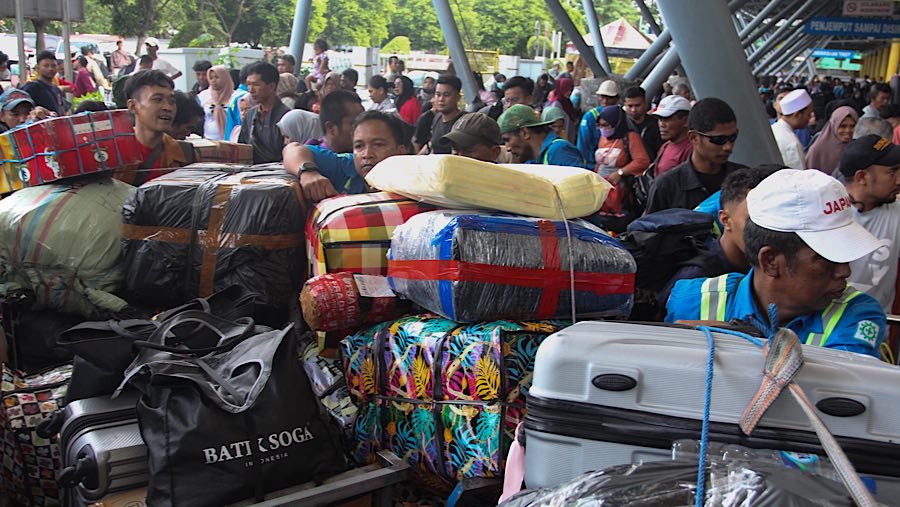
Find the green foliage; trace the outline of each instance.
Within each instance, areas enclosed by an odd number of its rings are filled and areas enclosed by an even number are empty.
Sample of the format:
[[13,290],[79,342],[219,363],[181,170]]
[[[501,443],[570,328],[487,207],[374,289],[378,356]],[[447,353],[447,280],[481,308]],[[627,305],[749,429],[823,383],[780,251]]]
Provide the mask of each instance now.
[[377,0],[328,0],[326,11],[327,24],[321,35],[333,45],[357,45],[371,47],[378,47],[389,38],[388,26],[392,15],[397,6],[391,1]]
[[445,39],[440,27],[436,13],[431,0],[398,0],[397,8],[393,15],[389,29],[391,34],[409,37],[411,47],[420,50],[439,52],[446,46]]
[[[117,32],[114,28],[111,21],[112,13],[112,9],[109,5],[105,5],[99,0],[84,0],[85,21],[81,22],[76,22],[72,23],[72,30],[79,33],[116,34]],[[14,29],[15,23],[12,24]]]
[[541,45],[545,44],[547,49],[546,52],[548,54],[552,52],[552,41],[548,38],[543,36],[537,39],[533,34],[527,41],[527,55],[531,57],[541,52]]
[[408,54],[411,50],[410,38],[404,36],[396,36],[387,43],[380,50],[385,53],[391,53]]

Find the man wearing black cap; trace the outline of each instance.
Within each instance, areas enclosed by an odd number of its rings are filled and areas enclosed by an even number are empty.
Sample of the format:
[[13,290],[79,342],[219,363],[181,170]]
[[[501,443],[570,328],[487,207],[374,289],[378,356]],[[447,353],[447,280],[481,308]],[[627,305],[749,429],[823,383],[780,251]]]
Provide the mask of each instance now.
[[851,273],[848,281],[860,290],[875,298],[888,313],[895,298],[898,261],[900,257],[900,204],[897,200],[900,184],[900,147],[876,135],[867,135],[851,142],[843,152],[839,172],[856,209],[855,220],[876,237],[884,243],[883,247],[870,254],[850,263]]
[[451,146],[451,154],[487,162],[496,162],[502,153],[500,147],[502,143],[500,129],[496,121],[484,114],[476,112],[463,116],[455,122],[450,132],[441,138],[440,143]]

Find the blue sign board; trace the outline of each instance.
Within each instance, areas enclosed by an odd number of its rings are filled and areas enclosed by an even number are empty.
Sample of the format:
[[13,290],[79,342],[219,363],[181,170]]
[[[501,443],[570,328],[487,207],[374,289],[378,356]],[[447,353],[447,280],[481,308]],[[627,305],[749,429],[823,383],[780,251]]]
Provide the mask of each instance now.
[[853,18],[833,18],[815,17],[804,24],[804,32],[808,34],[842,36],[858,38],[889,38],[900,37],[900,20]]
[[812,55],[815,58],[824,58],[847,59],[857,59],[862,57],[858,52],[850,50],[821,49],[820,49],[815,49]]

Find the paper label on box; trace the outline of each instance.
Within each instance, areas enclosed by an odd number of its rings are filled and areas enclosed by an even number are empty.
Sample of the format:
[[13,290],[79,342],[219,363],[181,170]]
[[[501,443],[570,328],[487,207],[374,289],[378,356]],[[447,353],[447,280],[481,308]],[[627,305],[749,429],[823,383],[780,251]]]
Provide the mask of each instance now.
[[360,296],[367,297],[397,297],[390,286],[387,277],[372,275],[354,274],[354,280],[358,288]]
[[76,135],[85,134],[89,134],[95,132],[100,132],[108,130],[112,130],[112,122],[108,120],[100,120],[92,123],[82,123],[74,125],[74,131]]

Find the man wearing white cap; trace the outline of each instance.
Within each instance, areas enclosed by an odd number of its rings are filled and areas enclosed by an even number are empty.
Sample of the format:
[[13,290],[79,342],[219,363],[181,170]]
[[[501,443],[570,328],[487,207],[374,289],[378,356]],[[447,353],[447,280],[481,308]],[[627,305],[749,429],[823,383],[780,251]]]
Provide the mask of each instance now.
[[784,163],[788,167],[795,169],[806,169],[804,148],[794,130],[808,127],[813,111],[812,99],[805,89],[792,90],[780,100],[781,117],[771,127]]
[[602,83],[598,89],[597,94],[599,98],[599,106],[585,112],[580,121],[576,145],[586,162],[588,167],[595,167],[595,155],[601,136],[598,121],[599,114],[604,107],[618,104],[619,98],[619,88],[615,81],[607,80]]
[[144,43],[147,50],[147,54],[153,59],[152,69],[162,71],[172,79],[174,80],[181,76],[182,72],[169,62],[163,59],[158,57],[159,41],[154,37],[148,37]]
[[[853,219],[855,211],[851,198],[841,183],[821,172],[784,169],[773,174],[748,193],[747,202],[749,217],[744,230],[745,251],[752,268],[748,274],[731,273],[716,278],[681,280],[675,284],[667,304],[667,322],[692,321],[736,322],[755,325],[771,333],[780,326],[794,331],[803,343],[877,356],[887,328],[885,315],[878,301],[847,284],[851,271],[848,263],[881,248],[881,242]],[[777,322],[770,322],[768,316],[774,304]]]
[[661,100],[656,110],[652,113],[658,120],[660,135],[665,142],[661,147],[654,163],[654,177],[658,177],[688,160],[693,150],[693,146],[689,137],[688,120],[691,104],[687,99],[679,95],[669,95]]

